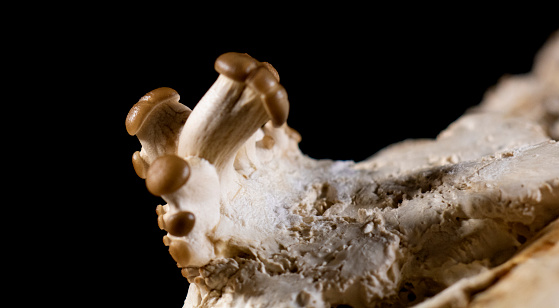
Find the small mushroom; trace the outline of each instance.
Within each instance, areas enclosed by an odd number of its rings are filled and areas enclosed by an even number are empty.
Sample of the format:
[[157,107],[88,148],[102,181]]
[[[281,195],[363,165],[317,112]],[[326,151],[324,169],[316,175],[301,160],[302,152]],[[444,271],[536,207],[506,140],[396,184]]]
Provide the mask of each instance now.
[[171,235],[179,237],[188,235],[193,228],[195,221],[195,217],[193,213],[186,211],[181,211],[171,216],[165,220],[165,228]]
[[170,252],[172,258],[177,262],[177,266],[181,268],[183,268],[189,266],[189,262],[191,258],[191,255],[190,250],[186,242],[185,242],[181,240],[172,240],[170,244],[169,245],[169,254]]
[[289,108],[289,103],[287,99],[287,94],[283,86],[279,84],[278,79],[268,67],[260,66],[250,74],[246,81],[247,85],[259,92],[263,96],[264,106],[271,119],[272,123],[275,127],[278,127],[285,123],[287,119]]
[[166,87],[162,87],[146,93],[130,110],[126,119],[126,128],[128,133],[132,136],[139,132],[146,119],[147,119],[152,111],[159,105],[169,101],[179,101],[179,94],[173,89]]
[[160,196],[172,193],[176,191],[187,182],[190,175],[190,168],[187,162],[183,159],[175,155],[165,155],[156,159],[149,168],[146,175],[146,184],[147,188],[153,195]]
[[134,169],[136,173],[140,178],[144,179],[146,178],[146,174],[149,167],[149,166],[141,156],[140,151],[136,151],[133,155],[132,157],[132,161]]
[[287,98],[287,94],[284,88],[279,82],[279,75],[276,69],[270,64],[266,62],[260,62],[246,54],[230,52],[222,55],[215,62],[215,67],[216,71],[236,81],[244,82],[262,95],[266,110],[271,119],[274,126],[277,127],[281,126],[287,119],[289,108],[289,103]]
[[270,64],[260,62],[246,54],[230,52],[222,55],[216,60],[214,67],[221,74],[216,81],[196,106],[186,122],[178,141],[177,154],[182,157],[195,156],[208,160],[219,172],[231,166],[237,152],[251,136],[269,120],[274,127],[280,127],[286,122],[289,110],[289,104],[286,91],[279,81],[279,76],[274,68]]
[[145,95],[132,107],[127,116],[125,123],[127,131],[130,135],[136,135],[142,145],[142,151],[134,153],[132,160],[135,171],[141,178],[145,178],[147,169],[152,162],[159,156],[169,153],[176,153],[176,150],[178,137],[186,120],[191,112],[189,108],[178,102],[179,96],[177,92],[170,88],[163,87],[153,90]]
[[226,76],[234,80],[242,82],[247,78],[250,73],[260,65],[260,63],[246,53],[245,54],[233,52],[228,52],[218,57],[215,62],[214,67],[217,72]]

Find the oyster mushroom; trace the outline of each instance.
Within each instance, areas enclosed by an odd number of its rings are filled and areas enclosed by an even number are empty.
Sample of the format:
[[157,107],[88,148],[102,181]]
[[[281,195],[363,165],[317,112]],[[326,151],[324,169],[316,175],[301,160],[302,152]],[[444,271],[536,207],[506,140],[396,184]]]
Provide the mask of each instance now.
[[[558,245],[559,189],[559,145],[541,120],[545,115],[530,117],[487,109],[483,103],[476,113],[464,115],[433,140],[407,141],[388,147],[363,162],[316,160],[303,155],[297,147],[301,137],[286,124],[289,107],[286,91],[279,83],[279,76],[271,66],[239,53],[227,53],[216,59],[215,68],[220,76],[192,111],[178,102],[178,96],[168,89],[146,94],[132,109],[126,121],[128,133],[138,135],[143,149],[132,157],[138,176],[145,177],[148,190],[168,202],[156,208],[159,226],[167,231],[163,241],[190,284],[185,307],[333,307],[344,305],[355,307],[407,306],[440,307],[494,304],[502,292],[516,292],[521,286],[517,281],[535,269],[546,284],[512,305],[525,306],[543,297],[559,301],[553,286],[559,284],[559,275],[542,267],[556,269],[559,265]],[[538,59],[535,83],[556,81],[543,61],[555,61],[559,52],[557,43],[550,43]],[[537,105],[559,98],[553,87],[544,86],[532,88],[547,99],[532,101]],[[498,85],[494,95],[506,96],[507,90]],[[534,258],[541,260],[542,264],[528,262]]]

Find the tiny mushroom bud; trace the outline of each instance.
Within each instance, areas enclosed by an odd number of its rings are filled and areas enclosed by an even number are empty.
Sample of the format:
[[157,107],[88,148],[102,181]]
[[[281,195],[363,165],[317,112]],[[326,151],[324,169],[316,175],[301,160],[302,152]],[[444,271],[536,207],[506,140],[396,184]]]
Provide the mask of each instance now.
[[175,214],[165,221],[165,228],[171,235],[176,236],[184,236],[188,235],[193,228],[195,221],[195,217],[193,213],[187,211],[183,211]]
[[156,159],[148,169],[146,177],[146,185],[148,190],[154,195],[159,196],[166,194],[173,193],[186,183],[190,175],[190,168],[187,162],[183,159],[175,155],[163,155]]
[[140,178],[144,179],[146,178],[146,174],[149,167],[142,157],[141,156],[139,151],[137,151],[133,154],[132,159],[133,167],[136,173]]
[[188,266],[191,258],[190,250],[188,246],[184,241],[180,240],[172,240],[170,244],[169,245],[169,252],[174,260],[177,262],[177,266],[183,268]]

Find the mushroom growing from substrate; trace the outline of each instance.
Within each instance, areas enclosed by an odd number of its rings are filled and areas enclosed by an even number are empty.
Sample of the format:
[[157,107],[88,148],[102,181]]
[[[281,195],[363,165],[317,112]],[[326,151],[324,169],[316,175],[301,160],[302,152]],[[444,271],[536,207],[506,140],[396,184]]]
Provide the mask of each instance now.
[[220,76],[193,110],[180,103],[178,93],[169,88],[160,88],[147,93],[131,109],[126,119],[126,130],[140,140],[142,147],[132,158],[134,168],[152,194],[162,197],[166,204],[157,206],[158,225],[168,232],[163,241],[190,285],[184,307],[334,307],[344,305],[355,307],[411,306],[426,307],[525,307],[529,306],[548,307],[559,302],[559,219],[559,117],[559,35],[555,34],[538,55],[532,73],[502,79],[477,108],[461,117],[432,140],[409,140],[389,146],[362,162],[316,160],[302,154],[297,146],[301,136],[286,124],[289,107],[286,90],[279,82],[279,75],[272,66],[240,53],[225,53],[216,60],[215,67]]

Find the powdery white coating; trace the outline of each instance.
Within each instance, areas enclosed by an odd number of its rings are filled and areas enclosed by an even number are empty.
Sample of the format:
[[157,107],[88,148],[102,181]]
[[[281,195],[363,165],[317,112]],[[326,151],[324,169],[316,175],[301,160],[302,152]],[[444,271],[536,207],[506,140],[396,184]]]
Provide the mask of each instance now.
[[[512,277],[528,277],[533,270],[546,282],[538,294],[559,302],[559,294],[548,287],[559,284],[559,277],[528,260],[526,251],[539,251],[537,256],[550,270],[559,267],[558,240],[559,194],[559,145],[553,138],[550,109],[541,105],[559,99],[559,94],[548,85],[558,80],[552,71],[537,61],[538,75],[527,75],[537,86],[530,88],[532,97],[546,98],[529,100],[540,111],[523,117],[514,110],[525,103],[525,96],[516,96],[498,86],[490,100],[500,102],[498,112],[486,101],[474,112],[465,115],[452,124],[434,140],[408,140],[388,147],[363,162],[315,160],[302,154],[297,146],[300,136],[286,125],[274,127],[267,117],[261,98],[243,83],[221,75],[188,118],[180,132],[142,143],[177,144],[174,154],[179,154],[190,166],[191,176],[176,192],[161,196],[168,204],[158,208],[159,224],[165,229],[165,221],[179,211],[191,211],[196,217],[194,228],[185,236],[166,235],[164,241],[190,285],[184,307],[335,307],[339,305],[358,307],[409,306],[421,303],[421,307],[465,307],[471,304],[491,305],[497,296],[521,287],[517,278],[508,278],[492,287],[500,277],[510,272]],[[550,43],[538,61],[556,61],[559,50],[558,43]],[[144,133],[156,132],[167,123],[150,123]],[[156,159],[143,150],[142,157],[148,165]],[[524,300],[510,302],[520,306],[531,303],[528,295]],[[542,228],[547,236],[536,235]],[[545,303],[537,297],[533,303]]]

